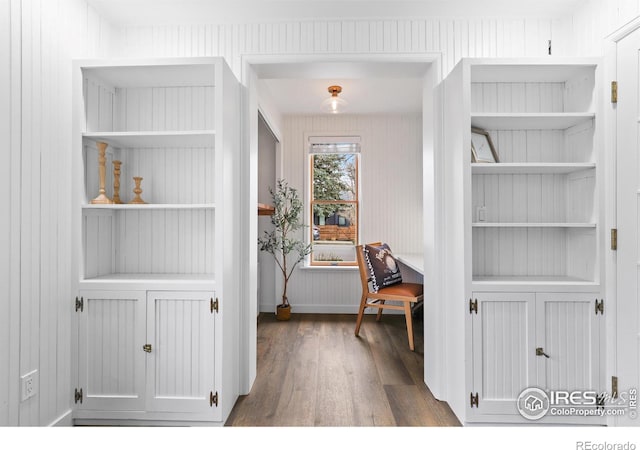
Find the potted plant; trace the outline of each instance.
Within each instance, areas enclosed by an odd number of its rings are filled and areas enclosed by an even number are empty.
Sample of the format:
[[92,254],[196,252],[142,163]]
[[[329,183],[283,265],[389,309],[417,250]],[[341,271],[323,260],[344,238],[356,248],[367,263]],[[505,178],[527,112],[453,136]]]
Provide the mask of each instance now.
[[273,203],[274,211],[270,218],[274,228],[270,231],[265,231],[264,235],[258,239],[260,250],[272,254],[281,272],[283,279],[282,301],[276,309],[277,320],[289,320],[291,310],[287,295],[288,283],[296,267],[311,251],[311,244],[306,244],[298,238],[298,230],[304,227],[301,220],[301,214],[303,206],[296,189],[291,187],[283,180],[278,180],[275,191],[269,188]]

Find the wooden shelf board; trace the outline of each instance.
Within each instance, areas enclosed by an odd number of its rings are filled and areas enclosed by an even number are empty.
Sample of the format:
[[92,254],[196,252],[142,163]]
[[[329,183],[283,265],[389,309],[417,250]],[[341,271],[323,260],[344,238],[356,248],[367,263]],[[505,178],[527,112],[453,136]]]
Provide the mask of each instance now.
[[489,130],[525,130],[552,129],[563,130],[595,118],[595,113],[547,113],[543,114],[535,113],[472,113],[471,118],[471,123],[473,127]]
[[204,204],[94,204],[86,204],[82,206],[83,209],[88,210],[92,209],[113,210],[168,210],[183,209],[187,210],[202,209],[215,209],[215,203],[206,203]]
[[505,228],[595,228],[597,224],[593,223],[532,223],[528,222],[522,223],[494,222],[474,222],[471,227],[478,228],[496,228],[500,227]]
[[117,148],[192,148],[213,147],[215,144],[215,130],[194,130],[192,131],[151,131],[129,132],[89,132],[83,133],[83,138],[96,142],[106,142],[109,146]]
[[592,169],[596,167],[595,163],[495,163],[471,163],[472,174],[562,174],[576,172],[578,171]]
[[260,203],[258,203],[258,215],[261,216],[268,216],[272,215],[275,211],[275,208],[272,206]]

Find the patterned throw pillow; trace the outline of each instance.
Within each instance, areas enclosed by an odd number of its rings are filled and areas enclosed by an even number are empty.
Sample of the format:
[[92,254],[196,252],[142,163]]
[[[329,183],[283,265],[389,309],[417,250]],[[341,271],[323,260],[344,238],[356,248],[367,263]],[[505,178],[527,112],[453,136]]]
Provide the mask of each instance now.
[[365,261],[369,270],[371,278],[373,291],[377,293],[379,289],[390,286],[394,284],[402,282],[402,277],[400,271],[399,264],[393,256],[390,248],[386,243],[378,246],[365,245],[364,252]]

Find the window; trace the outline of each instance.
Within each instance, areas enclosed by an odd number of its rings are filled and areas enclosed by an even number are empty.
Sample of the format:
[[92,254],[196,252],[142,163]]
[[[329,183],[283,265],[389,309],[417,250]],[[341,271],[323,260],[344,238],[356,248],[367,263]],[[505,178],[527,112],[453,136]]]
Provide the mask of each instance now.
[[356,137],[330,138],[310,138],[310,215],[312,222],[310,237],[313,244],[310,260],[313,266],[322,266],[357,265],[355,247],[358,243],[359,231],[359,163],[360,139]]

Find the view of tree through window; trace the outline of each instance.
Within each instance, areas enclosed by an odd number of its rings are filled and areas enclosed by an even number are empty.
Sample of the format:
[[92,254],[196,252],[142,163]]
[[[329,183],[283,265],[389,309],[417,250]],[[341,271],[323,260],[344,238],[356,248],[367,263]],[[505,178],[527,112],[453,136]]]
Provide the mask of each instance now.
[[330,265],[355,264],[355,246],[358,240],[358,155],[354,153],[323,153],[311,155],[312,181],[312,187],[311,210],[313,219],[312,234],[313,246],[311,264],[320,265]]

